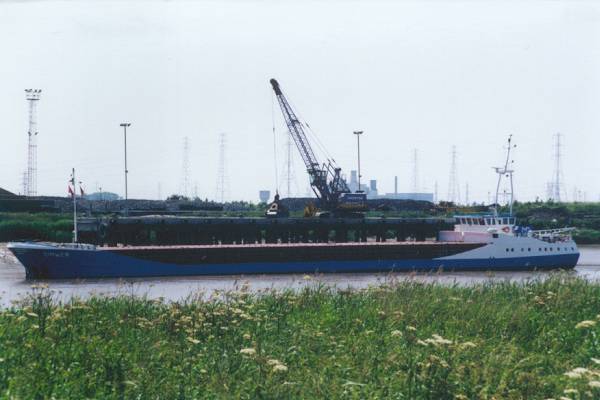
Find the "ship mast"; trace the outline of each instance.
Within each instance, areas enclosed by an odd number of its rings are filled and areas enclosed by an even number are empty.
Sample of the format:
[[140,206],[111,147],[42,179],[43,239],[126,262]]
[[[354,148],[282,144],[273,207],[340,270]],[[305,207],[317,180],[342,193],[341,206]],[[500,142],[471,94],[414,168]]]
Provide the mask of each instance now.
[[73,234],[73,243],[77,243],[78,241],[78,235],[77,216],[76,187],[75,167],[74,169],[73,167],[72,172],[71,182],[73,190],[72,194],[73,198],[73,223],[74,227]]
[[517,146],[511,143],[512,137],[512,133],[508,138],[507,150],[505,163],[503,167],[493,167],[498,176],[497,186],[496,191],[494,209],[494,215],[498,217],[498,209],[499,193],[501,181],[503,177],[509,178],[510,184],[510,196],[509,211],[509,215],[512,216],[513,211],[514,193],[513,178],[513,174],[514,170],[508,168],[515,162],[510,157],[512,149]]

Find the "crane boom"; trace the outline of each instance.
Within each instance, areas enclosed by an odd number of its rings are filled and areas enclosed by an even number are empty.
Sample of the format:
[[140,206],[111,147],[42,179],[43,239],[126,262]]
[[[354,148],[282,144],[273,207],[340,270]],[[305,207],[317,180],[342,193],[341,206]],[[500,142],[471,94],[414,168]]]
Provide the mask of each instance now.
[[275,79],[271,79],[270,81],[281,109],[290,134],[295,142],[301,154],[301,156],[309,173],[312,170],[319,169],[319,163],[309,143],[301,123],[298,119],[295,113],[287,101],[280,88],[278,83]]
[[363,193],[351,193],[346,182],[341,174],[341,168],[337,167],[330,159],[326,164],[322,164],[318,161],[305,133],[302,122],[300,122],[291,106],[282,92],[278,82],[271,78],[270,82],[275,93],[289,131],[300,153],[310,178],[311,186],[313,190],[321,202],[321,206],[327,210],[337,212],[347,210],[356,211],[366,209],[366,195]]

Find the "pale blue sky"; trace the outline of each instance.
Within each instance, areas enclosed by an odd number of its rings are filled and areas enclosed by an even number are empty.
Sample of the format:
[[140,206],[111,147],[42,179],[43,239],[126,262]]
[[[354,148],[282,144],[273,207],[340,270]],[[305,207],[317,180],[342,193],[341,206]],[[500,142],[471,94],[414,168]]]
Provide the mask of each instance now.
[[[393,191],[393,177],[398,174],[400,191],[411,189],[411,149],[420,149],[420,187],[431,190],[437,180],[440,200],[447,196],[451,145],[458,146],[458,175],[462,190],[468,181],[471,200],[484,200],[496,184],[491,167],[500,163],[505,136],[512,133],[518,146],[515,156],[517,197],[526,200],[545,195],[545,186],[552,173],[552,135],[560,131],[564,136],[564,176],[570,198],[575,185],[596,201],[600,193],[598,151],[600,144],[600,6],[598,2],[556,1],[330,1],[326,2],[258,1],[63,1],[0,2],[0,74],[3,84],[0,93],[0,187],[19,192],[26,163],[27,111],[23,88],[36,87],[43,90],[39,108],[38,193],[64,195],[71,167],[76,167],[89,192],[95,189],[96,182],[106,190],[123,193],[121,120],[130,120],[129,143],[130,197],[156,197],[159,181],[164,196],[181,188],[183,136],[188,136],[191,144],[191,183],[197,182],[200,197],[214,198],[218,163],[218,133],[228,132],[227,169],[231,198],[256,200],[259,188],[274,189],[271,77],[277,78],[286,94],[346,172],[356,166],[354,129],[364,130],[362,159],[364,178],[377,178],[382,192]],[[281,173],[285,135],[279,110],[275,110]],[[296,172],[301,193],[305,193],[307,178],[296,154]]]

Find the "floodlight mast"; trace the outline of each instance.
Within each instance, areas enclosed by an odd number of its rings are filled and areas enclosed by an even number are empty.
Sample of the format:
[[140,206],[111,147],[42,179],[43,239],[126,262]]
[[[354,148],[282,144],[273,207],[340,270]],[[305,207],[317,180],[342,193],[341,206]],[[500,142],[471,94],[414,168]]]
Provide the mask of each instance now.
[[124,165],[125,187],[125,200],[128,200],[128,178],[127,157],[127,127],[131,126],[131,123],[124,122],[119,125],[124,128]]

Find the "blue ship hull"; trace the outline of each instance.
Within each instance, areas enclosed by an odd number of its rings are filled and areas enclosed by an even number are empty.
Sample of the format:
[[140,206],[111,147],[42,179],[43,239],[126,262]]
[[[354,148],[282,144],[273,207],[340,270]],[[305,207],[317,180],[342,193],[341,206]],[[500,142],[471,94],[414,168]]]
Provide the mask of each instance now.
[[282,262],[202,263],[174,263],[144,259],[139,257],[132,257],[110,251],[27,246],[14,245],[9,247],[25,267],[27,279],[38,279],[106,278],[207,275],[280,274],[359,272],[374,272],[433,271],[444,270],[449,271],[488,270],[492,271],[513,270],[536,270],[563,268],[574,268],[580,254],[559,254],[539,256],[495,258],[432,258],[345,260],[321,260]]

